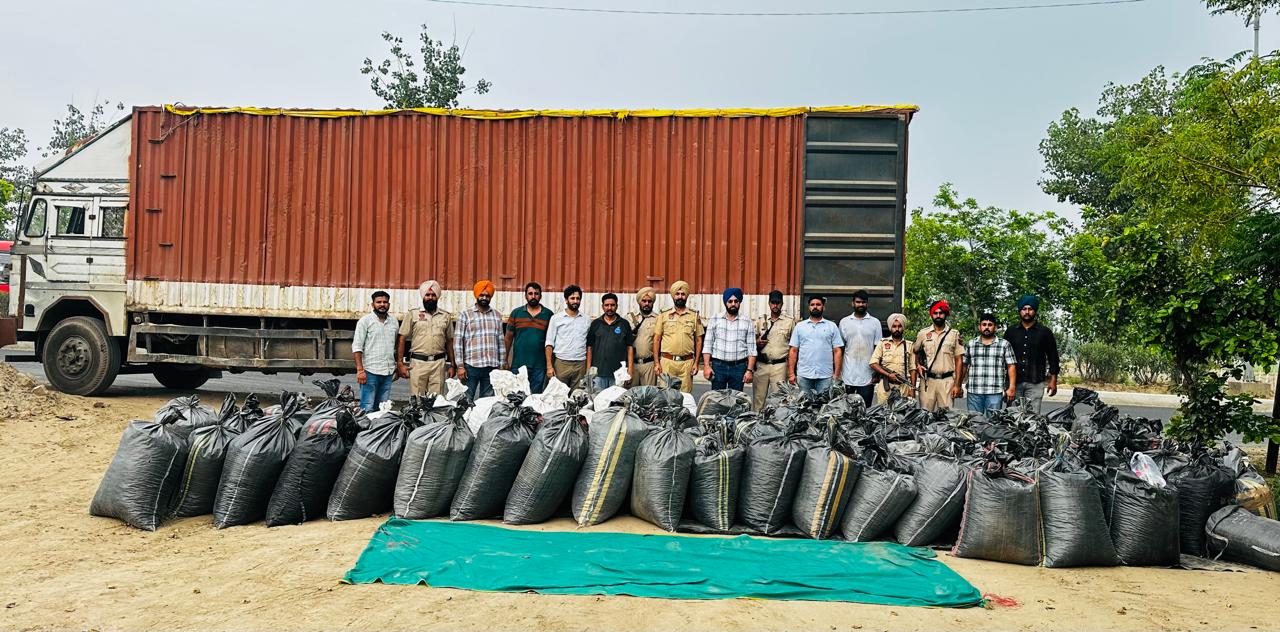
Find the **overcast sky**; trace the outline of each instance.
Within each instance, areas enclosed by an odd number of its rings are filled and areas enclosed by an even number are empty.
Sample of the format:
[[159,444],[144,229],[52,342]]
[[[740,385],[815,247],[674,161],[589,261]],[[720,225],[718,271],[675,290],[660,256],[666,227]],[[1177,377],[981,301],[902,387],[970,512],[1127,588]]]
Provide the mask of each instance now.
[[[1030,210],[1054,209],[1076,217],[1076,212],[1043,194],[1036,185],[1043,165],[1036,148],[1049,122],[1072,105],[1092,113],[1105,82],[1132,82],[1157,65],[1183,70],[1203,57],[1222,58],[1252,46],[1252,32],[1235,16],[1210,17],[1199,1],[1157,0],[1121,5],[977,13],[828,17],[694,17],[596,14],[450,5],[421,0],[307,1],[220,0],[215,3],[47,1],[4,3],[0,56],[5,62],[5,95],[0,100],[0,126],[25,128],[36,145],[48,140],[51,123],[71,101],[84,108],[96,97],[133,105],[163,104],[370,108],[381,106],[358,69],[364,57],[384,57],[383,29],[415,39],[418,24],[426,22],[437,37],[466,39],[467,79],[486,78],[495,84],[490,94],[465,96],[464,105],[487,108],[672,108],[915,103],[922,107],[910,129],[909,206],[927,205],[940,183],[948,182],[984,203]],[[582,7],[722,11],[793,11],[915,9],[1056,3],[1064,0],[743,0],[505,0],[510,3]],[[1262,49],[1280,49],[1280,16],[1264,17]]]

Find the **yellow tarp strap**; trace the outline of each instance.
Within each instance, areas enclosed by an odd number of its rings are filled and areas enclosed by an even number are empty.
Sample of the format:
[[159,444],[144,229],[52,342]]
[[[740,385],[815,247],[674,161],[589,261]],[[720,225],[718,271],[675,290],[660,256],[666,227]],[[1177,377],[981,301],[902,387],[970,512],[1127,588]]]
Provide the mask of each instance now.
[[286,116],[308,118],[331,118],[391,115],[410,112],[434,115],[497,120],[543,117],[604,117],[621,119],[631,117],[683,117],[698,118],[721,117],[784,117],[812,113],[842,113],[917,112],[919,107],[911,104],[769,108],[691,109],[605,110],[490,110],[423,108],[374,110],[320,110],[244,107],[200,108],[165,104],[164,109],[171,113],[184,116],[199,114],[218,114],[235,113],[265,116]]

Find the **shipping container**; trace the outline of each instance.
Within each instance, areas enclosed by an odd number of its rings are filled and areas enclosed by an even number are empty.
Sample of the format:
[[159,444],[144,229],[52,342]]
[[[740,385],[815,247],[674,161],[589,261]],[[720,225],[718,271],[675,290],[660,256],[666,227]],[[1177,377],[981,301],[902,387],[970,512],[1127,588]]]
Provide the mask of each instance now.
[[[376,290],[389,290],[396,312],[418,304],[417,286],[435,278],[445,289],[441,307],[455,312],[471,305],[473,283],[490,278],[499,290],[493,304],[504,313],[522,303],[525,282],[541,282],[546,305],[560,307],[560,289],[572,283],[585,288],[584,310],[598,314],[600,294],[616,292],[624,311],[634,308],[634,292],[645,285],[659,288],[659,308],[671,305],[664,290],[677,279],[692,284],[691,306],[708,315],[722,311],[720,295],[728,287],[743,288],[747,315],[765,313],[767,293],[781,289],[792,314],[808,292],[829,296],[828,315],[837,319],[850,311],[849,296],[860,287],[872,294],[871,312],[881,316],[901,308],[908,130],[915,106],[857,106],[734,110],[548,111],[399,110],[376,112],[163,107],[135,107],[130,118],[42,172],[44,191],[24,218],[23,269],[31,280],[64,283],[57,291],[37,281],[17,312],[24,333],[40,342],[64,318],[100,311],[106,334],[119,340],[122,364],[172,363],[231,369],[348,371],[350,330]],[[98,246],[109,248],[117,259],[91,256]],[[111,293],[96,297],[93,282]]]

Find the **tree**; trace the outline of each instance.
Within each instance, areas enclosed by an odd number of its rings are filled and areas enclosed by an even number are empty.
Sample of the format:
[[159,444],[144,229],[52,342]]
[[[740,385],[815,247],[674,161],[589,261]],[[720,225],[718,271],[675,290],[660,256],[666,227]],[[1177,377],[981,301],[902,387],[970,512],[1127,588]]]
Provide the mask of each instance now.
[[[73,148],[79,143],[96,135],[105,130],[112,121],[106,117],[106,108],[112,105],[108,99],[94,104],[87,114],[72,104],[68,104],[66,117],[54,121],[51,137],[42,152],[44,157]],[[124,110],[124,103],[116,103],[113,107],[119,111]]]
[[1280,431],[1273,423],[1253,414],[1245,398],[1231,398],[1220,392],[1227,375],[1238,375],[1241,362],[1270,367],[1280,353],[1280,333],[1275,316],[1280,309],[1280,131],[1280,58],[1273,54],[1246,62],[1242,54],[1224,61],[1207,60],[1182,74],[1167,75],[1160,67],[1132,85],[1109,85],[1103,90],[1097,117],[1085,118],[1072,109],[1051,125],[1042,146],[1047,176],[1041,183],[1045,191],[1084,206],[1084,231],[1103,257],[1092,257],[1107,297],[1144,341],[1170,353],[1185,402],[1172,430],[1184,438],[1215,438],[1232,429],[1254,439]]
[[1248,18],[1257,13],[1263,13],[1273,11],[1280,11],[1280,0],[1205,0],[1205,5],[1211,10],[1211,14],[1217,15],[1227,13],[1232,13]]
[[27,139],[22,129],[0,128],[0,237],[9,237],[9,223],[17,216],[23,200],[19,199],[23,194],[30,180],[30,170],[21,164],[27,154]]
[[952,324],[967,335],[975,334],[979,314],[991,310],[1006,323],[1016,322],[1016,300],[1025,293],[1033,293],[1041,298],[1046,320],[1053,320],[1052,309],[1064,307],[1068,277],[1064,240],[1068,227],[1067,221],[1050,212],[1032,213],[980,205],[974,198],[961,198],[950,184],[943,184],[933,200],[935,210],[914,209],[906,237],[905,305],[910,321],[922,327],[929,322],[928,303],[945,298],[952,306]]
[[[462,77],[467,69],[461,64],[463,52],[456,42],[446,47],[442,40],[435,40],[430,37],[426,24],[422,24],[419,38],[421,61],[417,62],[409,52],[405,51],[402,38],[387,32],[382,32],[382,39],[390,45],[391,59],[385,59],[375,66],[370,58],[364,58],[361,74],[370,76],[370,86],[374,93],[385,102],[386,107],[394,109],[428,107],[457,108],[460,96],[468,88]],[[492,86],[491,82],[479,78],[474,88],[475,94],[486,94]]]

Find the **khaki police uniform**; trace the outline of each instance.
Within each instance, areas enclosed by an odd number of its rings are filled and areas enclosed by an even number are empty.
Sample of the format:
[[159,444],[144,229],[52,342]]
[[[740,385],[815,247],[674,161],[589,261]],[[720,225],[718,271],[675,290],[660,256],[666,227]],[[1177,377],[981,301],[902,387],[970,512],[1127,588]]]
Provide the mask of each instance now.
[[936,332],[932,326],[919,332],[912,348],[913,352],[924,351],[924,368],[930,372],[918,383],[921,407],[931,411],[950,408],[953,402],[950,392],[955,382],[955,359],[966,354],[964,343],[959,332],[948,326],[941,332]]
[[763,407],[767,394],[777,386],[787,380],[787,363],[790,349],[789,342],[796,323],[795,319],[782,314],[774,321],[770,315],[757,318],[755,322],[756,338],[764,341],[764,346],[759,350],[752,382],[754,409],[758,411]]
[[428,393],[445,394],[447,351],[453,340],[453,315],[441,309],[432,314],[420,308],[410,309],[401,322],[400,335],[405,338],[410,356],[409,382],[412,395],[420,395]]
[[648,385],[656,385],[655,364],[653,349],[654,331],[658,315],[655,311],[646,316],[637,311],[627,314],[635,335],[633,347],[634,353],[631,386]]
[[661,338],[661,367],[664,374],[681,379],[681,391],[692,393],[693,374],[696,364],[694,342],[695,335],[700,338],[705,331],[696,310],[688,309],[681,315],[673,309],[662,312],[658,317],[654,331],[656,336]]
[[914,389],[909,382],[916,367],[915,355],[912,350],[913,342],[905,339],[896,342],[892,337],[886,337],[881,339],[872,355],[870,363],[874,365],[878,364],[881,368],[891,373],[895,373],[907,379],[907,383],[899,384],[894,384],[882,375],[875,373],[881,378],[876,390],[876,403],[881,404],[887,402],[891,390],[896,391],[904,397],[914,397]]

